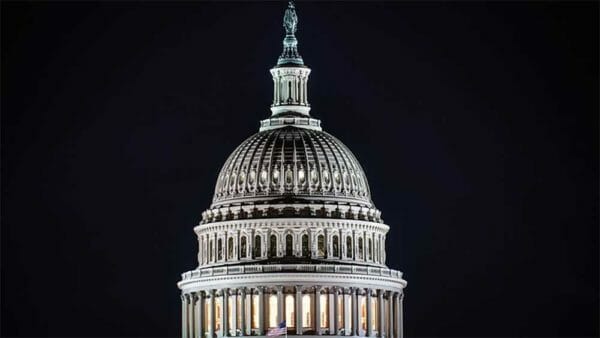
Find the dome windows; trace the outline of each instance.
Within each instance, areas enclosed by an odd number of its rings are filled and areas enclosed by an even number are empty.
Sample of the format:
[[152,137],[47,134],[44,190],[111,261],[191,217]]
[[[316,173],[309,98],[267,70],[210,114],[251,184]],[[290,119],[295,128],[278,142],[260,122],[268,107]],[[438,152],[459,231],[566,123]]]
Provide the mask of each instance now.
[[279,179],[279,171],[276,166],[276,168],[273,171],[273,183],[276,184],[278,183]]
[[319,180],[318,178],[318,174],[315,168],[313,167],[310,173],[311,181],[311,182],[313,185],[317,185]]
[[327,185],[329,184],[330,180],[329,171],[326,169],[324,169],[322,173],[323,183]]
[[287,186],[291,186],[293,183],[293,173],[289,165],[288,165],[286,169],[285,176],[285,183]]
[[325,246],[325,239],[324,235],[321,234],[317,236],[317,256],[320,257],[325,257],[326,253]]
[[262,256],[261,241],[261,237],[258,235],[256,235],[254,239],[254,247],[253,254],[254,258],[259,258]]
[[303,168],[300,168],[298,171],[298,182],[300,186],[303,186],[305,182],[305,172]]
[[265,167],[263,165],[263,167],[260,174],[260,182],[261,186],[266,186],[268,178],[268,173]]

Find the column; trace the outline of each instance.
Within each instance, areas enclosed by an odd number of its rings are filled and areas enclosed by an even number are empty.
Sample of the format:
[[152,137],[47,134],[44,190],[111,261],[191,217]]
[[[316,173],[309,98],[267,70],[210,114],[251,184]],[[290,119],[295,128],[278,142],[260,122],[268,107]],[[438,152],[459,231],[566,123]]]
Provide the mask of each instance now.
[[387,319],[389,322],[389,335],[388,333],[389,338],[395,338],[394,325],[394,296],[392,291],[389,291],[388,301],[389,303],[389,315]]
[[359,336],[359,331],[358,322],[359,324],[358,317],[358,312],[359,314],[358,307],[359,307],[358,300],[358,293],[360,292],[359,288],[355,288],[354,287],[352,296],[353,296],[352,304],[353,310],[353,328],[352,326],[353,335],[358,336]]
[[302,335],[303,333],[302,312],[302,286],[297,284],[296,289],[296,298],[295,302],[296,308],[296,334],[298,335]]
[[196,302],[196,319],[195,319],[197,330],[196,328],[196,333],[195,337],[199,338],[203,338],[204,336],[203,318],[204,314],[204,297],[202,291],[200,291],[195,294],[197,295]]
[[277,306],[278,304],[277,311],[277,322],[280,323],[283,321],[284,313],[284,307],[283,290],[283,286],[278,286],[277,289]]
[[317,335],[321,335],[321,323],[320,308],[321,310],[320,297],[321,287],[319,286],[315,286],[315,290],[314,315],[315,330]]
[[265,334],[264,329],[264,288],[262,287],[258,287],[259,295],[258,317],[259,323],[259,328],[258,326],[259,331],[259,335],[263,335]]
[[304,100],[304,104],[308,104],[307,99],[307,82],[308,78],[306,76],[303,82],[303,88]]
[[222,336],[226,336],[229,330],[228,325],[228,295],[229,289],[226,288],[222,290],[222,297],[221,318],[221,330]]
[[398,299],[398,308],[399,306],[398,315],[398,338],[402,338],[404,337],[403,330],[403,303],[404,293],[403,291],[399,294]]
[[182,338],[187,338],[187,298],[185,294],[181,294],[182,308]]
[[231,323],[232,324],[231,331],[233,332],[232,336],[237,336],[237,320],[238,318],[237,313],[238,293],[237,295],[238,291],[237,289],[233,289],[232,300],[232,305],[231,314],[232,318]]
[[248,329],[246,325],[247,322],[246,317],[247,313],[246,304],[246,290],[247,289],[243,288],[240,291],[240,298],[241,296],[240,303],[240,308],[241,306],[240,312],[241,318],[240,322],[241,326],[240,328],[242,336],[246,335],[247,329]]
[[380,337],[384,337],[386,332],[385,327],[385,307],[384,300],[383,296],[384,290],[379,289],[378,292],[378,309],[379,307],[378,315],[379,317],[377,318],[379,325],[379,332],[378,336]]
[[196,336],[195,309],[195,297],[193,293],[189,293],[189,303],[188,320],[189,326],[188,337],[193,338],[197,337]]
[[333,310],[333,326],[331,325],[333,328],[332,332],[330,334],[334,335],[338,335],[339,326],[338,317],[339,319],[339,314],[338,301],[339,303],[338,294],[338,289],[334,287],[333,292],[333,305],[334,303]]
[[367,326],[366,324],[367,330],[366,334],[369,338],[373,335],[372,328],[372,315],[373,317],[372,310],[372,306],[371,301],[372,303],[371,294],[371,289],[366,289],[367,294],[366,297],[366,310],[367,314],[366,319]]
[[215,291],[216,290],[212,289],[209,291],[210,297],[210,322],[208,323],[209,333],[209,338],[213,338],[215,335]]
[[343,288],[342,290],[343,304],[344,331],[344,335],[350,335],[352,331],[351,327],[352,321],[351,322],[352,316],[352,310],[350,305],[351,297],[351,291],[352,290]]

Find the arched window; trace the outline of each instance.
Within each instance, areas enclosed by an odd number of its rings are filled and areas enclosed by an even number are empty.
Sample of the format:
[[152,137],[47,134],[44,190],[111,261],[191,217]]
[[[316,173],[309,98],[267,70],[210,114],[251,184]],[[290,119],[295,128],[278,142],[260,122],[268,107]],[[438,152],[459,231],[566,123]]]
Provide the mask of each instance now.
[[254,252],[253,256],[256,258],[257,257],[261,257],[261,239],[259,235],[257,235],[255,236],[254,245]]
[[269,257],[275,257],[277,254],[277,241],[276,234],[275,236],[274,234],[270,236],[269,251]]
[[287,234],[289,235],[286,235],[286,256],[293,256],[293,238],[291,234]]
[[214,253],[213,250],[214,246],[213,244],[213,240],[211,239],[209,243],[209,262],[212,262],[214,257]]
[[358,259],[363,259],[363,238],[361,237],[359,237],[358,242]]
[[353,245],[351,236],[347,236],[346,243],[346,252],[347,258],[352,258],[353,256]]
[[372,239],[370,238],[368,238],[367,243],[367,259],[370,260],[372,259]]
[[324,257],[325,255],[325,245],[324,234],[323,236],[322,234],[317,237],[317,255],[320,257]]
[[228,249],[227,247],[228,253],[228,260],[232,260],[233,259],[234,249],[234,242],[233,237],[230,237],[228,240]]
[[332,242],[333,256],[335,257],[339,257],[339,240],[337,235],[334,235],[332,238]]
[[222,239],[219,238],[217,244],[217,260],[219,260],[219,261],[223,259],[223,256]]
[[246,258],[247,256],[247,238],[246,236],[242,236],[241,238],[240,253],[240,257],[242,258]]
[[308,240],[308,236],[309,235],[305,234],[303,235],[302,236],[302,256],[305,257],[309,257],[309,251]]

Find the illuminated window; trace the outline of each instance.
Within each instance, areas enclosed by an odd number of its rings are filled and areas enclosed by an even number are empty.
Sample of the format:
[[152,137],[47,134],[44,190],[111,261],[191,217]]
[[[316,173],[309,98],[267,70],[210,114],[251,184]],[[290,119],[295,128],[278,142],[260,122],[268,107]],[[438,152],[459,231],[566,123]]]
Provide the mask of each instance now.
[[308,239],[308,235],[307,234],[303,234],[305,235],[302,235],[302,256],[305,257],[309,257]]
[[258,329],[259,327],[259,318],[258,314],[259,310],[259,295],[253,293],[252,297],[252,301],[251,308],[252,318],[251,323],[252,329]]
[[213,244],[213,240],[210,240],[209,245],[209,261],[212,262],[213,260],[213,248],[214,248]]
[[329,326],[328,319],[329,308],[328,305],[328,295],[326,294],[321,294],[319,298],[320,304],[320,315],[319,313],[320,319],[320,324],[321,328],[326,328]]
[[334,235],[332,238],[332,242],[333,256],[335,257],[339,257],[339,240],[337,235]]
[[231,260],[233,259],[234,249],[234,241],[232,237],[231,236],[228,240],[228,249],[227,247],[228,253],[228,259]]
[[317,238],[317,255],[320,257],[324,257],[325,255],[325,244],[324,235],[319,235]]
[[240,257],[242,258],[246,258],[247,256],[247,240],[246,236],[244,236],[242,237],[241,238],[240,253]]
[[373,297],[372,299],[371,297],[371,314],[372,312],[371,319],[371,329],[375,331],[378,330],[377,319],[378,317],[379,319],[378,308],[377,304],[378,300],[377,297]]
[[243,296],[241,295],[239,295],[235,298],[237,298],[236,311],[236,327],[241,330],[242,330],[243,333],[244,328],[242,328],[241,319],[245,312],[244,312],[242,308],[241,301]]
[[277,240],[276,235],[272,235],[270,236],[269,251],[269,257],[275,257],[277,254]]
[[217,330],[217,331],[221,329],[221,311],[223,303],[222,300],[222,296],[220,297],[216,297],[215,302],[215,330]]
[[370,237],[367,242],[367,259],[370,260],[372,259],[372,241]]
[[269,298],[269,307],[268,311],[269,317],[269,326],[270,328],[277,327],[279,323],[278,324],[277,312],[278,314],[277,303],[277,296],[275,295],[270,295]]
[[303,295],[302,298],[302,324],[303,328],[310,328],[312,327],[311,314],[311,299],[310,295]]
[[234,297],[230,296],[228,298],[227,316],[228,322],[228,327],[230,331],[232,329],[234,325],[233,324],[235,319],[233,311],[234,305]]
[[287,234],[289,235],[286,235],[286,256],[293,256],[293,238],[291,234]]
[[211,318],[210,303],[210,298],[206,298],[204,301],[204,308],[203,325],[204,329],[205,327],[205,332],[208,332],[209,329],[212,324]]
[[346,248],[347,258],[352,258],[353,256],[353,246],[352,239],[349,235],[346,240]]
[[361,236],[358,240],[358,259],[363,259],[363,239]]
[[219,261],[223,259],[222,240],[223,239],[218,239],[217,246],[217,260],[219,260]]
[[345,302],[346,302],[346,300],[348,305],[345,304],[346,307],[349,313],[349,321],[347,326],[348,326],[350,330],[354,329],[353,322],[354,311],[353,310],[353,300],[351,296],[349,296],[345,298]]
[[343,305],[344,296],[342,293],[338,298],[338,302],[336,305],[338,309],[338,315],[337,319],[338,323],[338,328],[343,328],[344,326],[344,303]]
[[292,295],[286,295],[285,300],[285,315],[286,325],[289,327],[295,327],[295,297]]
[[254,257],[261,257],[261,239],[259,235],[257,235],[256,237],[255,235],[254,248]]
[[358,298],[359,298],[360,318],[360,328],[365,331],[366,331],[367,327],[366,321],[367,317],[366,310],[367,312],[366,301],[366,297],[362,295],[359,295]]

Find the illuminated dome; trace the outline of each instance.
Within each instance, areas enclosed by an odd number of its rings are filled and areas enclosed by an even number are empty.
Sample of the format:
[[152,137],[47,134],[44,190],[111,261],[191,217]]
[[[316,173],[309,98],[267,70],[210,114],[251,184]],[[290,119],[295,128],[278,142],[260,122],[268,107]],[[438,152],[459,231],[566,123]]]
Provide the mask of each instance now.
[[311,338],[327,335],[331,336],[403,338],[403,300],[406,283],[400,271],[389,268],[386,264],[386,237],[390,229],[383,221],[372,201],[366,176],[355,156],[341,141],[321,129],[321,121],[310,115],[307,85],[311,69],[306,66],[297,49],[298,43],[295,34],[298,21],[294,5],[290,2],[284,17],[285,37],[283,41],[283,51],[276,64],[270,71],[273,79],[273,100],[270,117],[260,122],[259,131],[241,143],[227,159],[218,176],[211,206],[203,212],[200,223],[193,228],[198,240],[197,268],[182,274],[178,287],[182,290],[182,338],[218,338],[236,336],[266,337],[283,334]]
[[261,131],[246,140],[229,156],[218,177],[212,207],[236,204],[253,204],[278,201],[299,202],[323,202],[372,207],[367,180],[360,165],[348,148],[332,135],[322,131],[287,126],[282,128]]

